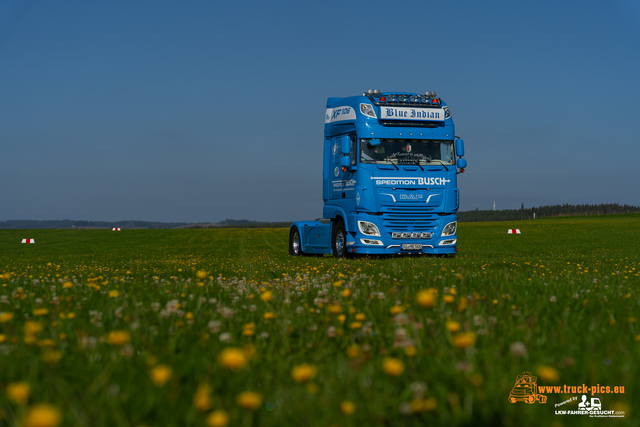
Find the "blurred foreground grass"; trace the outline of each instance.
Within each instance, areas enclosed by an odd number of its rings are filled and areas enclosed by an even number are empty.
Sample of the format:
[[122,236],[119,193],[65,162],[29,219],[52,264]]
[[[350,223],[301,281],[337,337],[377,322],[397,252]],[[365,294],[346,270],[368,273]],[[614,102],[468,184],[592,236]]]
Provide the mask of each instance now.
[[[165,230],[1,230],[0,238],[0,425],[128,426],[260,426],[461,425],[638,425],[640,338],[639,248],[640,214],[599,217],[556,218],[512,223],[462,223],[459,227],[460,252],[456,258],[410,257],[343,260],[287,256],[288,229]],[[554,415],[554,409],[576,410],[579,400],[556,409],[554,405],[578,394],[549,393],[547,404],[509,403],[508,397],[518,374],[531,370],[541,385],[585,385],[624,386],[624,393],[596,394],[605,409],[626,412],[623,419]],[[523,235],[507,235],[507,228],[521,228]],[[20,244],[22,238],[35,238],[36,244]]]

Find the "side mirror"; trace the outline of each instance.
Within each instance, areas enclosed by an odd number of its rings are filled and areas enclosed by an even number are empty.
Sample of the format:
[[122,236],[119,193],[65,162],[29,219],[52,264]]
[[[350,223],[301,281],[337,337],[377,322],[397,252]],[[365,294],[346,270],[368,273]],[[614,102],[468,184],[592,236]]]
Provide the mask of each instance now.
[[341,156],[340,161],[340,165],[346,167],[350,167],[351,165],[351,161],[350,156]]
[[459,138],[455,140],[455,147],[456,155],[459,157],[463,157],[464,155],[464,143],[462,139]]
[[457,161],[457,166],[459,169],[463,169],[467,167],[467,163],[466,159],[462,159],[460,157]]
[[370,144],[372,146],[376,146],[380,144],[381,143],[380,139],[376,138],[375,138],[368,140],[368,144]]
[[348,155],[350,154],[351,142],[349,135],[343,135],[341,138],[341,153],[344,155]]

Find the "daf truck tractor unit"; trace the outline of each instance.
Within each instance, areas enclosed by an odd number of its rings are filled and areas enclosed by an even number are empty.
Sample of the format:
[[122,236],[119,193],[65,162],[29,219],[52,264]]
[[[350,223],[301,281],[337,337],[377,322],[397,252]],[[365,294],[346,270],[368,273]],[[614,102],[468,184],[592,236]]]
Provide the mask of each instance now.
[[294,255],[314,255],[331,254],[339,258],[356,254],[373,254],[377,255],[410,254],[454,255],[457,250],[457,212],[460,198],[456,176],[464,171],[466,164],[463,141],[455,136],[454,125],[449,108],[434,92],[429,91],[424,94],[370,90],[361,96],[327,99],[324,132],[323,190],[323,218],[313,221],[297,221],[290,227],[289,254]]

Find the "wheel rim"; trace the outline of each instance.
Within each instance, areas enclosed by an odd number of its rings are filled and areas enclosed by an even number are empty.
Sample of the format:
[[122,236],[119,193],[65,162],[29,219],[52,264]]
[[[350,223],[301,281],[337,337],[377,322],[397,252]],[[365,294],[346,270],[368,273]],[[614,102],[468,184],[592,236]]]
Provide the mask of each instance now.
[[294,254],[298,254],[300,251],[300,244],[299,233],[296,231],[295,230],[292,241],[292,246],[293,252]]
[[336,234],[335,245],[336,251],[340,256],[343,255],[344,247],[344,235],[342,231],[343,230],[338,230]]

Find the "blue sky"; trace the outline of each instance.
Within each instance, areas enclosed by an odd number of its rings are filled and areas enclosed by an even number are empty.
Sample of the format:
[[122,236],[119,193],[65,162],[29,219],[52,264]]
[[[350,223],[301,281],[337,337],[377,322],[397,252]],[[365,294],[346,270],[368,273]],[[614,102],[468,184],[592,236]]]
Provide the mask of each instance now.
[[260,1],[226,2],[112,1],[108,2],[0,0],[0,220],[29,219],[144,220],[198,222],[229,218],[274,221],[314,219],[322,215],[322,143],[326,97],[356,95],[372,87],[385,91],[435,91],[450,105],[458,136],[464,137],[468,169],[459,179],[461,210],[490,209],[495,199],[498,210],[551,204],[614,203],[640,205],[640,140],[638,134],[640,87],[640,7],[638,1],[438,1]]

